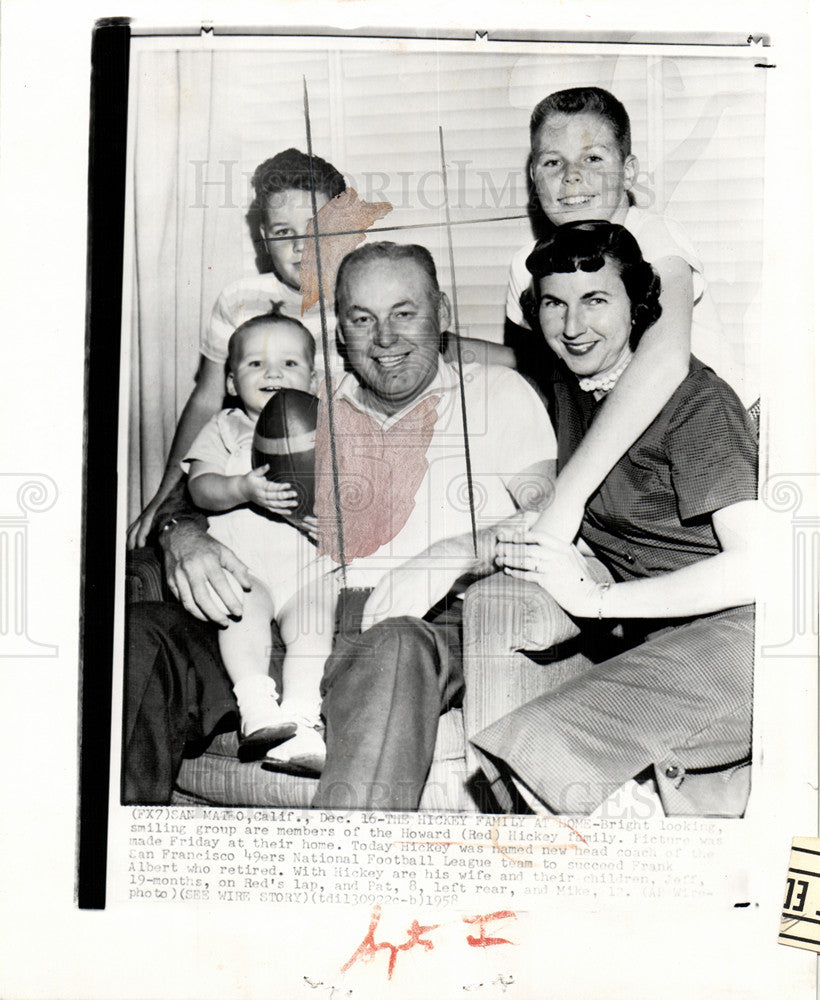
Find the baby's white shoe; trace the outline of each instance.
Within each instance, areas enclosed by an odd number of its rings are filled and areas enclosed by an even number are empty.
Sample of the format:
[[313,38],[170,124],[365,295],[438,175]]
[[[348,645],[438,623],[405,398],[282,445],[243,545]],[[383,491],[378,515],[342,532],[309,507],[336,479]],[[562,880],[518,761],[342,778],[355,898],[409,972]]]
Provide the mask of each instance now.
[[326,760],[326,748],[321,724],[311,724],[310,719],[297,719],[296,731],[291,738],[268,750],[262,766],[268,770],[303,776],[317,777],[321,774]]
[[296,730],[296,721],[283,711],[278,703],[275,683],[269,677],[252,677],[236,685],[234,690],[240,710],[242,723],[237,755],[240,761],[247,762],[258,760],[270,749],[293,735]]

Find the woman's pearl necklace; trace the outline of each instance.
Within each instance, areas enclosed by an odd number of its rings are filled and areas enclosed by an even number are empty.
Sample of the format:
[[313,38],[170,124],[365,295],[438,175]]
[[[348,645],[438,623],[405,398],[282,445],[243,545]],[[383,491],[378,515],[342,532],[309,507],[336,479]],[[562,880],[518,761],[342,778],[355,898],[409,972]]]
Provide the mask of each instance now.
[[597,398],[601,398],[597,394],[603,395],[609,392],[615,385],[629,364],[632,358],[631,354],[622,364],[608,373],[602,376],[587,378],[579,378],[579,385],[582,390],[589,392],[596,392]]

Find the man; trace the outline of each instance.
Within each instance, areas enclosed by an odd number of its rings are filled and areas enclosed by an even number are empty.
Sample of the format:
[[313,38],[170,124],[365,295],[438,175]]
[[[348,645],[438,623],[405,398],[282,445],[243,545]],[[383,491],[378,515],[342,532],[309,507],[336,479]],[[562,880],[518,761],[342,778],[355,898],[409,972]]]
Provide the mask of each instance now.
[[[445,364],[439,349],[450,318],[448,298],[439,290],[433,259],[423,247],[376,243],[360,248],[342,261],[336,281],[337,336],[349,369],[333,394],[334,441],[342,500],[340,532],[329,470],[329,436],[322,420],[317,435],[319,545],[344,567],[346,617],[325,671],[323,689],[328,758],[313,805],[325,807],[415,809],[432,759],[439,714],[460,700],[463,688],[458,601],[437,609],[461,577],[490,568],[495,525],[522,508],[544,503],[554,470],[555,441],[540,399],[514,371],[493,366],[465,365],[463,384],[454,365]],[[216,654],[213,630],[187,621],[178,608],[164,607],[138,611],[132,623],[126,711],[124,798],[128,801],[167,801],[186,744],[208,738],[234,708],[230,687]],[[241,597],[231,578],[247,588],[247,571],[234,555],[207,536],[190,512],[170,513],[159,526],[169,585],[192,615],[219,623],[241,612]],[[467,480],[470,466],[474,512],[479,528],[477,553],[473,547]]]

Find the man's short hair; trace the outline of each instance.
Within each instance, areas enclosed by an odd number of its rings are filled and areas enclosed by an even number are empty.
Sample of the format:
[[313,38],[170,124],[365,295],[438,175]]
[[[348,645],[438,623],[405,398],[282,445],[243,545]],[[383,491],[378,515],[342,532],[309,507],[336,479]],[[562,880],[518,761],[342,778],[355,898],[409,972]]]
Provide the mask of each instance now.
[[272,195],[289,189],[311,191],[311,172],[317,193],[323,193],[329,201],[343,192],[346,186],[344,176],[331,164],[315,154],[312,158],[293,147],[275,155],[257,166],[251,181],[255,196],[254,203],[258,203],[259,210],[264,209],[266,201]]
[[545,120],[550,114],[557,113],[569,115],[584,113],[594,113],[610,124],[623,161],[631,154],[631,126],[629,116],[624,106],[610,92],[598,87],[577,87],[554,92],[538,103],[533,110],[530,121],[530,140],[532,144]]
[[419,265],[429,279],[432,293],[438,297],[440,290],[435,264],[429,250],[421,245],[411,244],[399,244],[387,241],[381,241],[366,244],[347,255],[340,264],[337,274],[335,289],[335,301],[337,314],[339,309],[340,292],[348,270],[358,264],[364,264],[374,261],[405,262],[412,261]]

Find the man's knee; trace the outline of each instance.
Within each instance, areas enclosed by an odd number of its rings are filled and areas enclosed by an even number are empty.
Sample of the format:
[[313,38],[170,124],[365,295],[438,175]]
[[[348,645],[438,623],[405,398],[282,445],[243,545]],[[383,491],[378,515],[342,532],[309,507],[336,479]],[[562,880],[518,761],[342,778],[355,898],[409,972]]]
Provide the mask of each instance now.
[[165,640],[168,636],[175,636],[183,633],[189,636],[196,636],[207,631],[211,626],[194,618],[180,605],[168,602],[140,602],[128,606],[127,619],[128,632],[134,637],[148,643]]
[[217,651],[217,644],[213,626],[194,619],[182,607],[168,603],[145,603],[131,606],[129,610],[125,671],[125,690],[129,717],[139,710],[145,699],[156,699],[160,690],[167,710],[185,711],[192,680],[202,684],[202,677],[222,673]]
[[411,616],[400,616],[382,621],[363,634],[370,637],[370,643],[375,650],[388,654],[398,655],[410,646],[425,650],[433,650],[436,644],[431,626],[422,620]]
[[407,659],[409,653],[418,654],[417,663],[426,663],[430,657],[423,655],[432,653],[437,646],[430,627],[420,619],[409,616],[402,616],[385,620],[375,625],[354,639],[355,659],[357,666],[361,669],[376,668],[382,671],[388,670],[393,671]]
[[412,673],[415,677],[427,673],[435,676],[437,659],[435,638],[431,633],[430,627],[420,619],[406,616],[383,620],[363,633],[344,637],[339,640],[329,661],[322,686],[323,694],[330,694],[343,677],[342,686],[346,688],[352,683],[358,687],[370,684],[376,686],[393,685],[400,674]]

